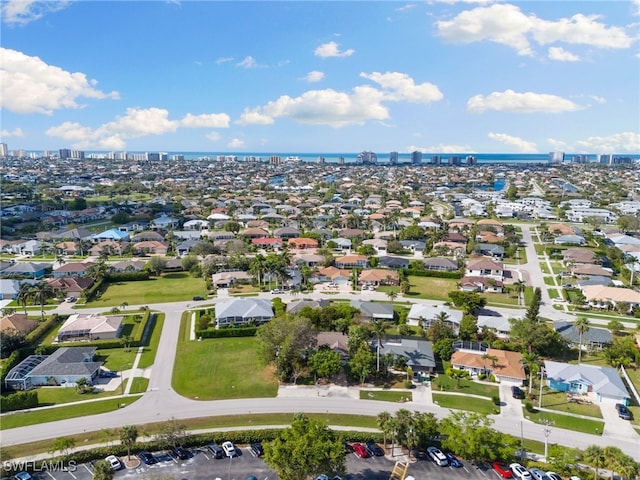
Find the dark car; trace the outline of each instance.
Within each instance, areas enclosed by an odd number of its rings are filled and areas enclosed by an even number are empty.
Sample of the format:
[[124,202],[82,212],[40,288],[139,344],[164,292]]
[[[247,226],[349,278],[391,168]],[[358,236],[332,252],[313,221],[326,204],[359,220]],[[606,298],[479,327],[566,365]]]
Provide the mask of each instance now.
[[344,448],[346,454],[351,453],[354,451],[352,445],[347,442],[347,441],[344,440],[342,441]]
[[623,404],[619,403],[615,405],[618,413],[618,416],[622,419],[627,420],[631,420],[632,416],[630,410]]
[[460,468],[463,466],[462,462],[458,459],[451,453],[446,453],[445,456],[446,456],[450,466],[456,468]]
[[201,296],[195,296],[191,299],[194,301],[201,301],[205,300],[205,298]]
[[263,446],[259,443],[252,443],[250,446],[250,450],[253,455],[257,457],[259,457],[263,456],[264,452]]
[[138,453],[139,460],[140,459],[144,464],[149,465],[151,465],[157,463],[157,462],[153,454],[147,451],[142,451]]
[[226,457],[223,450],[217,443],[207,444],[207,450],[212,454],[214,458],[219,459]]
[[191,453],[186,449],[180,446],[177,446],[172,448],[170,453],[173,457],[178,459],[181,460],[185,460],[191,457]]
[[516,399],[524,399],[525,395],[523,390],[520,388],[516,386],[512,386],[511,389],[512,393],[512,397]]
[[379,445],[372,441],[368,441],[365,445],[371,456],[384,456],[384,452],[382,448]]

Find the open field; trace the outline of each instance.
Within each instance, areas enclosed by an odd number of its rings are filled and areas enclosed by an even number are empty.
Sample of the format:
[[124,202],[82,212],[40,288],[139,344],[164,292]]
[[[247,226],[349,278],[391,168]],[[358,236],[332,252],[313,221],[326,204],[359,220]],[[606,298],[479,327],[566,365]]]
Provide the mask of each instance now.
[[184,315],[181,325],[177,357],[174,365],[172,385],[178,393],[191,399],[211,400],[237,398],[275,397],[277,393],[278,383],[271,368],[261,364],[256,351],[258,340],[254,337],[246,337],[207,339],[200,341],[190,341],[188,333],[188,321]]
[[98,299],[89,302],[85,305],[92,308],[120,306],[124,301],[131,305],[142,305],[154,303],[162,303],[191,300],[194,295],[206,296],[206,288],[202,278],[196,278],[185,272],[178,272],[174,273],[167,273],[158,278],[153,278],[146,281],[138,281],[111,283]]

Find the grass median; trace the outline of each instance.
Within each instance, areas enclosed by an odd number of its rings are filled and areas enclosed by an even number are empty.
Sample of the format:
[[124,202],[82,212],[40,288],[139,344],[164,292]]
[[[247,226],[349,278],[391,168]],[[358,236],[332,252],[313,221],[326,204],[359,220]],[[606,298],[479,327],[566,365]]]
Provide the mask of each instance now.
[[438,404],[440,407],[453,409],[456,410],[462,410],[475,412],[483,414],[498,414],[500,411],[500,407],[496,405],[491,401],[463,395],[452,395],[444,393],[433,393],[432,395],[434,403]]

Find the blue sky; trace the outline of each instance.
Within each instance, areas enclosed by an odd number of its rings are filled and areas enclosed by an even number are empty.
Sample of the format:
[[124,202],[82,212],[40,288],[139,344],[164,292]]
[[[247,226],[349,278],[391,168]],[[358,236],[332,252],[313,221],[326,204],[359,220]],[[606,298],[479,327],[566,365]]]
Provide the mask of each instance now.
[[64,1],[2,0],[1,76],[1,138],[12,149],[39,150],[65,148],[114,151],[317,152],[398,151],[504,153],[530,153],[556,151],[595,153],[640,153],[640,60],[639,49],[640,1],[545,1],[515,2],[484,0],[407,2],[393,1],[295,1]]

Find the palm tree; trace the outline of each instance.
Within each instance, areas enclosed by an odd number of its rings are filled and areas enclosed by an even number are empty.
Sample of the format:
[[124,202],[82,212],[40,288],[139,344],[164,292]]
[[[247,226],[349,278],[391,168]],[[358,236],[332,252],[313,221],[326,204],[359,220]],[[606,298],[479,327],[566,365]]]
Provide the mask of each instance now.
[[32,285],[28,283],[24,282],[20,284],[20,288],[17,297],[18,302],[23,306],[25,316],[27,313],[27,304],[31,294]]
[[398,292],[394,289],[389,289],[386,294],[390,300],[393,307],[393,302],[398,295]]
[[250,265],[250,269],[251,273],[255,275],[257,279],[258,283],[258,287],[260,287],[262,282],[262,278],[265,271],[266,266],[265,257],[261,254],[257,254],[252,260]]
[[109,463],[105,460],[101,459],[96,462],[93,467],[93,480],[109,480],[113,479],[115,472]]
[[41,321],[44,321],[44,306],[48,299],[55,297],[55,292],[51,286],[44,281],[32,286],[30,290],[30,296],[41,305]]
[[579,364],[581,362],[582,348],[582,341],[584,333],[589,330],[590,321],[584,317],[578,317],[575,322],[574,326],[579,335],[579,343],[578,360]]
[[622,459],[625,455],[620,448],[613,446],[607,446],[603,448],[603,454],[605,458],[605,466],[610,472],[610,476],[611,480],[613,480],[615,474],[618,470],[623,461]]
[[121,427],[120,432],[120,438],[121,444],[127,446],[127,457],[130,461],[130,454],[131,448],[135,443],[137,439],[138,435],[137,427],[132,425]]
[[521,355],[523,356],[521,361],[525,366],[529,372],[529,393],[531,393],[533,386],[533,378],[537,373],[539,369],[539,357],[536,353],[532,352],[528,352]]
[[607,460],[604,454],[603,448],[597,445],[591,445],[585,449],[583,453],[583,460],[592,467],[594,468],[594,480],[597,480],[599,476],[599,470],[605,466]]
[[386,445],[387,435],[392,432],[391,426],[392,428],[392,422],[393,416],[388,412],[385,411],[378,414],[377,419],[377,424],[378,428],[382,431],[383,435],[383,447],[386,452]]
[[385,333],[388,323],[382,320],[374,320],[372,323],[372,333],[376,339],[376,371],[380,373],[380,357],[381,341],[384,337]]
[[518,304],[521,305],[523,300],[522,296],[525,292],[526,286],[525,282],[522,280],[518,280],[518,281],[514,283],[514,286],[518,296]]

